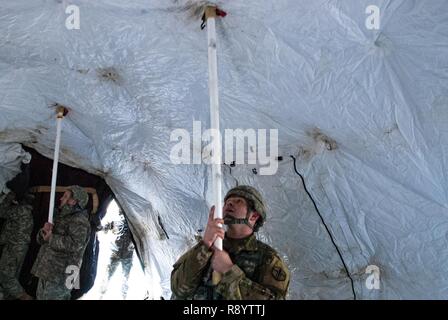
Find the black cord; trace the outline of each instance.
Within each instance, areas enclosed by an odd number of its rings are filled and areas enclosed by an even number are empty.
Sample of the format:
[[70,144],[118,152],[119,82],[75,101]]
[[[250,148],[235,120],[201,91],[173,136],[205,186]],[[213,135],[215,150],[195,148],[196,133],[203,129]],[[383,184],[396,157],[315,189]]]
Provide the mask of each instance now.
[[304,178],[298,171],[296,167],[296,159],[293,155],[289,156],[293,159],[294,169],[295,171],[300,177],[305,191],[311,200],[313,204],[315,209],[319,216],[335,248],[341,260],[347,274],[351,282],[352,292],[353,292],[354,300],[356,300],[356,295],[354,287],[354,283],[352,278],[349,272],[345,262],[341,253],[333,238],[333,237],[320,212],[313,198],[307,189]]
[[168,233],[166,231],[162,222],[160,215],[158,215],[158,222],[167,239],[169,239]]
[[236,184],[237,187],[239,184],[238,180],[232,175],[232,169],[231,165],[229,165],[225,163],[223,164],[228,167],[229,167],[230,172],[229,172],[231,177],[235,180]]

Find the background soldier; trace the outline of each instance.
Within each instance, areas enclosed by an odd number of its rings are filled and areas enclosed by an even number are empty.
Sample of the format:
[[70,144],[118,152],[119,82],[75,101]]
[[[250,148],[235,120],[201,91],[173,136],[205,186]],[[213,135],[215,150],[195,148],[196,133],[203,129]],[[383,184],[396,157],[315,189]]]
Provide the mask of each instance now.
[[104,227],[104,231],[113,230],[117,237],[112,248],[112,253],[110,258],[110,262],[107,268],[107,277],[104,282],[101,289],[102,296],[107,290],[108,285],[118,266],[121,264],[124,279],[122,285],[122,295],[123,299],[126,299],[128,288],[128,280],[133,261],[134,245],[132,241],[132,236],[127,222],[121,209],[119,213],[121,220],[118,222],[112,222]]
[[0,242],[3,247],[2,254],[0,260],[0,289],[3,293],[5,299],[9,299],[32,300],[31,296],[27,294],[19,282],[19,278],[22,266],[29,247],[31,233],[33,228],[32,204],[35,196],[27,192],[18,202],[15,198],[15,192],[10,192],[1,207],[0,212],[0,217],[6,219],[5,224],[0,235]]
[[[174,299],[223,299],[227,300],[242,299],[285,299],[289,285],[290,274],[286,266],[274,249],[256,239],[254,233],[262,226],[266,219],[266,208],[261,195],[257,190],[249,186],[239,186],[230,190],[224,198],[223,219],[213,219],[214,207],[210,210],[208,223],[202,240],[179,259],[174,266],[171,276],[171,286]],[[218,285],[212,285],[211,276],[213,270],[221,273],[222,278]],[[223,251],[214,249],[213,243],[219,237],[223,239]],[[218,225],[224,223],[229,226],[227,233]]]
[[37,300],[68,300],[71,296],[71,290],[76,280],[79,279],[79,270],[81,265],[84,252],[89,240],[90,234],[90,225],[87,211],[85,208],[88,202],[88,194],[84,189],[78,186],[72,186],[67,188],[64,194],[60,200],[60,205],[54,216],[54,225],[47,222],[42,229],[38,232],[37,239],[38,243],[42,245],[39,252],[31,272],[39,278],[37,293]]

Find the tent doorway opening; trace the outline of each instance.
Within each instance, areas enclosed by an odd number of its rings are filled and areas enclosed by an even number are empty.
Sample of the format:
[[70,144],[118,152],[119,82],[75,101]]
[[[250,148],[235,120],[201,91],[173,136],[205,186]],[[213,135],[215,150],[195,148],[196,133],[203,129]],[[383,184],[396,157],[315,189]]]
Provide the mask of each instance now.
[[98,258],[97,273],[94,285],[81,299],[86,300],[142,300],[146,298],[148,294],[147,292],[145,275],[134,245],[127,221],[115,200],[112,200],[108,207],[105,215],[101,222],[102,230],[97,233],[99,244],[99,253]]
[[[140,252],[135,249],[134,240],[128,227],[128,237],[119,237],[127,220],[124,213],[110,188],[102,177],[64,164],[59,162],[58,171],[55,204],[57,205],[67,186],[78,185],[85,189],[90,196],[86,208],[88,212],[90,227],[90,236],[82,258],[82,262],[77,279],[71,291],[71,299],[144,299],[146,291],[142,288],[148,281],[143,278],[143,270]],[[32,231],[29,238],[28,248],[20,268],[19,282],[23,289],[31,298],[35,298],[39,280],[31,271],[42,246],[35,240],[38,232],[48,220],[51,184],[51,177],[53,161],[32,148],[23,145],[19,147],[32,155],[29,163],[20,165],[21,172],[12,179],[15,192],[26,190],[34,195],[31,205],[32,209]],[[117,254],[117,238],[125,240],[132,249],[127,256],[121,252]],[[0,230],[5,223],[5,219],[0,219]],[[10,152],[16,152],[18,148],[10,148]],[[111,260],[111,256],[115,251],[115,258]],[[9,298],[1,295],[0,299]],[[106,277],[107,273],[111,274],[110,278]],[[15,156],[11,155],[8,159]]]

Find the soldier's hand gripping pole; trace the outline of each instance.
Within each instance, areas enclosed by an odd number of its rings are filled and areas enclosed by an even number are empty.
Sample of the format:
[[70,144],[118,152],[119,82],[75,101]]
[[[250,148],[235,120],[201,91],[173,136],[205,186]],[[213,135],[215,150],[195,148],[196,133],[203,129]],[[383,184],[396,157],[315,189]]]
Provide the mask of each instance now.
[[[207,26],[208,48],[209,89],[210,103],[210,110],[211,128],[214,133],[215,131],[212,148],[212,181],[213,203],[215,206],[214,218],[222,219],[222,180],[221,165],[222,161],[221,150],[221,145],[219,121],[219,106],[217,60],[217,42],[215,22],[215,18],[218,16],[225,16],[224,12],[220,10],[215,6],[206,6],[203,20]],[[220,274],[214,271],[212,277],[213,284],[218,284],[221,278]],[[218,250],[222,250],[222,239],[218,237],[214,243],[215,248]]]
[[58,163],[60,144],[60,140],[62,120],[68,112],[66,108],[58,104],[56,109],[57,113],[56,139],[55,145],[53,166],[52,173],[51,189],[50,198],[49,208],[48,221],[49,223],[53,223],[53,216],[54,206],[56,187],[57,175]]

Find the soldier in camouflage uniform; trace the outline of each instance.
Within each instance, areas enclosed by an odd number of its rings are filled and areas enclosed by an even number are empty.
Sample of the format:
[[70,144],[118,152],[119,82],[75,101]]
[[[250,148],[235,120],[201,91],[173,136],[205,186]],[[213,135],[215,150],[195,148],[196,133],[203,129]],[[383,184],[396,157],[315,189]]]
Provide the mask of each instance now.
[[107,277],[102,285],[101,292],[103,295],[107,291],[108,285],[118,266],[121,265],[124,278],[122,285],[122,291],[121,291],[123,299],[126,299],[128,290],[128,281],[133,261],[133,256],[135,247],[132,241],[132,236],[127,222],[122,211],[119,212],[121,220],[117,223],[112,222],[109,227],[104,228],[106,232],[111,228],[117,236],[113,246],[109,264],[107,268]]
[[[171,286],[174,299],[239,300],[278,299],[285,299],[289,285],[290,274],[285,264],[274,249],[256,239],[254,233],[262,226],[266,219],[266,208],[260,193],[255,189],[249,186],[239,186],[227,192],[223,209],[223,219],[213,219],[214,207],[210,210],[208,223],[202,240],[185,254],[175,263],[171,276]],[[219,272],[222,277],[218,284],[214,285],[211,280],[211,275],[213,271]],[[223,239],[223,252],[214,248],[213,243],[219,237]],[[228,230],[226,234],[219,224],[228,224]]]
[[41,247],[32,269],[31,273],[38,277],[39,281],[36,295],[38,300],[67,300],[71,298],[71,288],[76,284],[79,279],[79,272],[82,262],[84,252],[89,240],[90,234],[90,225],[87,211],[85,208],[88,202],[88,194],[84,189],[78,186],[72,186],[67,188],[62,198],[59,208],[55,213],[54,218],[54,224],[46,223],[42,229],[38,232],[37,240]]
[[0,217],[6,219],[0,238],[0,244],[4,245],[0,261],[0,290],[3,291],[4,298],[11,299],[29,300],[33,298],[27,294],[19,282],[19,277],[23,262],[27,253],[33,227],[32,204],[34,199],[34,195],[27,193],[19,202],[15,199],[15,194],[10,192],[4,202],[0,206]]

